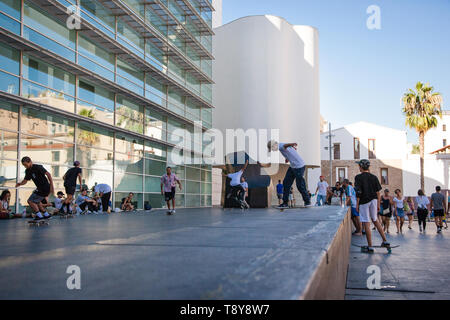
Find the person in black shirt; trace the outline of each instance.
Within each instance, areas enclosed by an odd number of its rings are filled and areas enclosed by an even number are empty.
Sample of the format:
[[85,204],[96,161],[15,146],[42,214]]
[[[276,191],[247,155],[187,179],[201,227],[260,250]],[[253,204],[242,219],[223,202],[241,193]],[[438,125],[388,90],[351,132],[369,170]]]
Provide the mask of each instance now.
[[36,190],[32,193],[28,200],[28,203],[32,209],[36,216],[34,220],[38,220],[47,219],[51,217],[43,204],[44,201],[49,195],[54,193],[54,189],[52,177],[50,173],[41,165],[33,164],[31,159],[28,157],[24,157],[21,161],[22,165],[26,168],[24,180],[21,182],[16,184],[16,188],[26,184],[31,180],[33,181],[36,186]]
[[372,247],[371,227],[370,229],[371,222],[373,222],[383,240],[382,247],[390,247],[390,245],[387,241],[385,234],[381,225],[378,220],[378,213],[380,210],[380,204],[381,196],[380,192],[382,188],[377,177],[370,173],[370,160],[362,160],[357,163],[361,173],[355,177],[355,188],[357,200],[357,210],[360,214],[361,221],[365,230],[368,244],[368,252],[372,253],[374,251]]
[[80,164],[79,160],[74,162],[74,167],[68,170],[63,177],[65,190],[67,195],[67,197],[64,203],[64,206],[66,206],[67,214],[70,214],[70,204],[72,203],[76,189],[76,183],[78,178],[80,186],[82,185],[82,169],[80,168]]
[[331,188],[328,192],[328,197],[327,201],[328,205],[331,205],[332,198],[335,197],[339,197],[341,206],[342,206],[343,202],[343,196],[344,192],[345,192],[343,187],[341,186],[340,182],[337,182],[335,187]]

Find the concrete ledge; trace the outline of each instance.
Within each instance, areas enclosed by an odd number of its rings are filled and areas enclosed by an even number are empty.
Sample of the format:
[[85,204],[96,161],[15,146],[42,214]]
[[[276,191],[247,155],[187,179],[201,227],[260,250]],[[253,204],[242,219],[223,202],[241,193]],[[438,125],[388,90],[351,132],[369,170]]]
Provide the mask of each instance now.
[[344,300],[345,294],[351,242],[351,232],[352,230],[350,212],[348,212],[338,229],[332,242],[324,253],[320,262],[315,272],[311,278],[303,294],[300,299],[305,300]]

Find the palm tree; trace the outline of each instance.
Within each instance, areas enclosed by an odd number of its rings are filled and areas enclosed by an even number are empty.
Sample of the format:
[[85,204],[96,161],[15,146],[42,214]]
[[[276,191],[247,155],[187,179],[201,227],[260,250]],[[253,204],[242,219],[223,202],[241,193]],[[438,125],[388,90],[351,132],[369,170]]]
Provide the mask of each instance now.
[[418,132],[419,136],[420,162],[420,175],[421,189],[425,190],[424,164],[425,136],[428,130],[437,127],[438,123],[436,116],[442,117],[442,109],[443,99],[440,93],[433,92],[434,88],[429,85],[418,82],[416,85],[416,91],[410,89],[403,97],[403,112],[406,116],[406,125],[412,129],[414,129]]

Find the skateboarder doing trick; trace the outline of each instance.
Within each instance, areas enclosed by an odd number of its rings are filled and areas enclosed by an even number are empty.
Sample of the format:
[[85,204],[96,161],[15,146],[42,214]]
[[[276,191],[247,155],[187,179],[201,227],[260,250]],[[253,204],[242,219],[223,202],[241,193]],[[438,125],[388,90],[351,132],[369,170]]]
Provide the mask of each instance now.
[[26,168],[25,172],[25,176],[24,180],[16,184],[16,188],[27,184],[31,179],[36,186],[36,190],[32,193],[28,200],[28,203],[36,216],[35,217],[35,221],[37,221],[45,219],[49,219],[51,217],[43,205],[42,201],[51,194],[54,194],[54,189],[52,177],[50,173],[41,165],[33,164],[32,160],[28,157],[24,157],[21,161],[22,165]]
[[362,161],[356,162],[359,166],[361,174],[357,175],[355,178],[355,186],[357,201],[357,212],[359,212],[366,234],[368,244],[367,251],[369,253],[373,253],[374,251],[372,244],[371,226],[370,222],[372,221],[383,240],[381,247],[390,248],[390,244],[388,243],[382,227],[378,220],[378,213],[380,209],[381,196],[380,192],[382,188],[378,179],[375,175],[371,174],[369,170],[371,165],[369,160],[360,160]]
[[[311,202],[309,194],[306,187],[306,182],[304,178],[306,164],[297,151],[298,143],[279,143],[275,141],[269,141],[268,145],[269,152],[273,152],[280,151],[286,160],[286,163],[291,163],[283,182],[283,203],[277,209],[289,209],[289,194],[295,179],[298,190],[303,198],[305,207],[311,207]],[[263,167],[267,167],[271,165],[265,165],[259,164]]]

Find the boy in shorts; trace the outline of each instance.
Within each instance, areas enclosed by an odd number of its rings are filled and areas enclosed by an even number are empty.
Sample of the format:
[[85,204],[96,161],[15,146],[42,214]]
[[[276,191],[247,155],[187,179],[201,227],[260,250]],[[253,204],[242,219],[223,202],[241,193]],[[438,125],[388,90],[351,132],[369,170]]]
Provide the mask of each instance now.
[[380,206],[381,196],[380,192],[382,188],[378,179],[376,176],[370,173],[370,161],[365,159],[355,163],[358,164],[361,173],[355,177],[355,188],[357,200],[357,211],[359,212],[361,221],[364,227],[368,244],[367,250],[369,253],[373,253],[371,229],[371,221],[372,221],[383,240],[381,246],[389,248],[390,247],[382,227],[378,220],[378,213],[380,210]]
[[443,221],[446,214],[445,209],[445,198],[443,194],[441,192],[441,187],[437,185],[436,189],[436,193],[433,193],[431,197],[431,207],[434,212],[436,227],[437,225],[437,233],[441,233],[443,228]]
[[[167,215],[171,215],[176,213],[175,208],[175,204],[176,184],[178,183],[181,192],[182,186],[181,182],[176,175],[172,173],[171,167],[167,167],[166,172],[161,178],[161,193],[165,198],[167,205],[168,210]],[[170,202],[172,202],[172,208],[171,210]]]
[[28,200],[28,203],[33,211],[36,221],[51,218],[50,214],[48,213],[44,204],[46,201],[45,199],[51,194],[53,194],[54,190],[53,182],[51,174],[41,165],[33,164],[32,160],[28,157],[23,157],[21,161],[22,165],[26,168],[25,172],[25,176],[24,180],[16,184],[16,188],[26,184],[31,180],[33,181],[36,186],[36,190],[32,193]]

